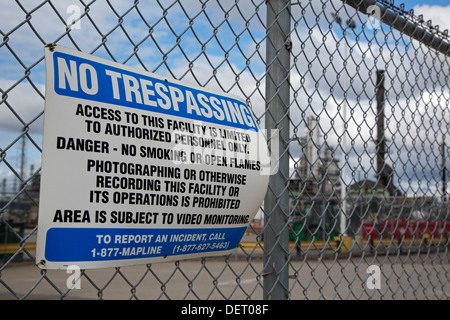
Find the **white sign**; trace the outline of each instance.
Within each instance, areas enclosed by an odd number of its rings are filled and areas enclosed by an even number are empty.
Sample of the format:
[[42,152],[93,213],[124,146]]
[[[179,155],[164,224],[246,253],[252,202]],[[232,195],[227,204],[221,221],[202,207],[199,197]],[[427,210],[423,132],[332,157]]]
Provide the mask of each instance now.
[[41,186],[36,263],[43,268],[66,268],[70,265],[77,265],[81,268],[98,268],[183,259],[193,257],[228,254],[237,247],[244,233],[260,207],[267,189],[270,170],[270,159],[266,141],[250,109],[243,100],[231,95],[190,85],[59,46],[45,46],[46,74],[46,91]]

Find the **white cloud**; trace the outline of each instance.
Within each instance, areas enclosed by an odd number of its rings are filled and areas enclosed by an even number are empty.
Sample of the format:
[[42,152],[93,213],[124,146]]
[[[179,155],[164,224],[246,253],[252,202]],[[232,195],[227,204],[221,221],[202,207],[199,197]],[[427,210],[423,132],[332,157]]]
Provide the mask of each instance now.
[[[1,131],[14,132],[21,132],[23,127],[30,124],[30,130],[33,132],[38,133],[42,132],[43,126],[42,120],[43,116],[41,114],[44,108],[44,100],[26,80],[23,81],[17,84],[13,81],[0,78],[0,87],[3,90],[13,88],[8,91],[4,97],[4,101],[0,109],[0,125]],[[35,84],[38,90],[43,94],[45,89],[43,84]]]
[[450,13],[450,5],[444,6],[422,4],[424,5],[419,5],[414,7],[414,13],[417,17],[421,13],[426,21],[431,20],[433,26],[439,25],[439,30],[443,31],[443,30],[447,29],[450,33],[450,19],[449,21]]

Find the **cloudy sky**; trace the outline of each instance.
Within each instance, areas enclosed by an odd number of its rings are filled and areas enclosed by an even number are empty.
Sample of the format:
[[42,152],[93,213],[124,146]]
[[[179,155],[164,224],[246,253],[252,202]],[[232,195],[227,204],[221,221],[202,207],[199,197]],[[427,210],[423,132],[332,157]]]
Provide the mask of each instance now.
[[[17,139],[24,125],[28,124],[30,140],[26,139],[26,177],[30,166],[40,167],[40,148],[42,144],[44,93],[45,83],[44,74],[43,47],[45,43],[54,42],[108,59],[205,87],[233,93],[247,100],[264,127],[265,55],[265,1],[240,1],[236,7],[231,1],[208,1],[202,13],[200,1],[182,1],[182,6],[171,1],[141,1],[136,8],[132,7],[133,1],[110,1],[112,7],[102,0],[93,3],[77,25],[67,34],[65,24],[80,13],[84,15],[84,7],[77,2],[68,0],[41,4],[42,1],[7,1],[0,13],[0,28],[3,38],[0,48],[0,87],[3,97],[0,106],[0,148],[6,151],[6,161],[0,163],[0,177],[12,182],[12,169],[20,171],[20,143]],[[438,187],[440,161],[437,142],[441,141],[444,134],[449,134],[449,60],[385,26],[378,30],[367,27],[367,17],[343,6],[341,1],[332,0],[323,9],[320,1],[306,2],[292,7],[293,43],[291,66],[291,134],[294,138],[306,135],[305,118],[312,115],[318,117],[322,139],[320,145],[326,143],[332,147],[337,158],[342,159],[342,103],[344,99],[344,74],[347,69],[348,123],[348,144],[349,160],[346,180],[350,181],[358,174],[373,179],[375,119],[374,86],[376,69],[386,70],[387,103],[386,114],[390,153],[387,160],[397,174],[395,182],[402,186],[406,193],[435,193]],[[450,1],[406,1],[405,10],[414,9],[415,15],[423,14],[425,21],[430,20],[442,30],[450,28]],[[333,22],[332,13],[337,11],[344,20],[351,16],[357,24],[353,33],[349,33],[346,41],[340,26]],[[301,155],[298,143],[293,141],[290,147],[292,168]]]

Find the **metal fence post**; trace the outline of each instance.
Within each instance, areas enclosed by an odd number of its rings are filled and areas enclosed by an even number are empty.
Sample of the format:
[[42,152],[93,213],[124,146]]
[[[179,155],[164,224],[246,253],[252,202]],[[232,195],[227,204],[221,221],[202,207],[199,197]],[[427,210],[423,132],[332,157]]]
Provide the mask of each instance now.
[[263,275],[264,299],[274,299],[278,300],[287,299],[289,294],[288,281],[288,268],[289,248],[288,229],[287,225],[289,213],[289,195],[288,191],[289,171],[289,122],[290,86],[289,82],[290,66],[290,0],[268,0],[267,5],[267,19],[266,58],[266,101],[265,124],[267,130],[279,129],[279,170],[270,177],[269,186],[264,203],[265,215],[264,246],[264,266]]

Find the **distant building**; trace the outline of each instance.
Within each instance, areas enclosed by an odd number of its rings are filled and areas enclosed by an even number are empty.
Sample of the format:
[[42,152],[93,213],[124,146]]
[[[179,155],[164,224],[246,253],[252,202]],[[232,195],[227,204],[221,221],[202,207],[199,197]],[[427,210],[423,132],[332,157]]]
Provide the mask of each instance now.
[[338,166],[338,160],[335,159],[333,151],[328,144],[323,145],[325,149],[321,157],[321,147],[318,121],[314,116],[307,119],[307,126],[308,132],[306,137],[300,137],[301,156],[297,170],[298,184],[299,191],[306,194],[313,194],[320,193],[329,195],[333,194],[337,194],[337,188],[340,187],[340,170]]
[[[0,208],[4,208],[2,211],[2,221],[5,221],[9,223],[23,223],[30,226],[34,226],[37,222],[40,185],[40,173],[35,173],[33,164],[30,169],[32,177],[28,182],[25,189],[19,196],[15,196],[19,191],[19,180],[15,177],[9,179],[13,181],[9,184],[14,187],[7,188],[7,178],[2,179],[2,184],[0,196]],[[20,189],[24,188],[20,185]],[[11,199],[15,199],[12,202]]]

